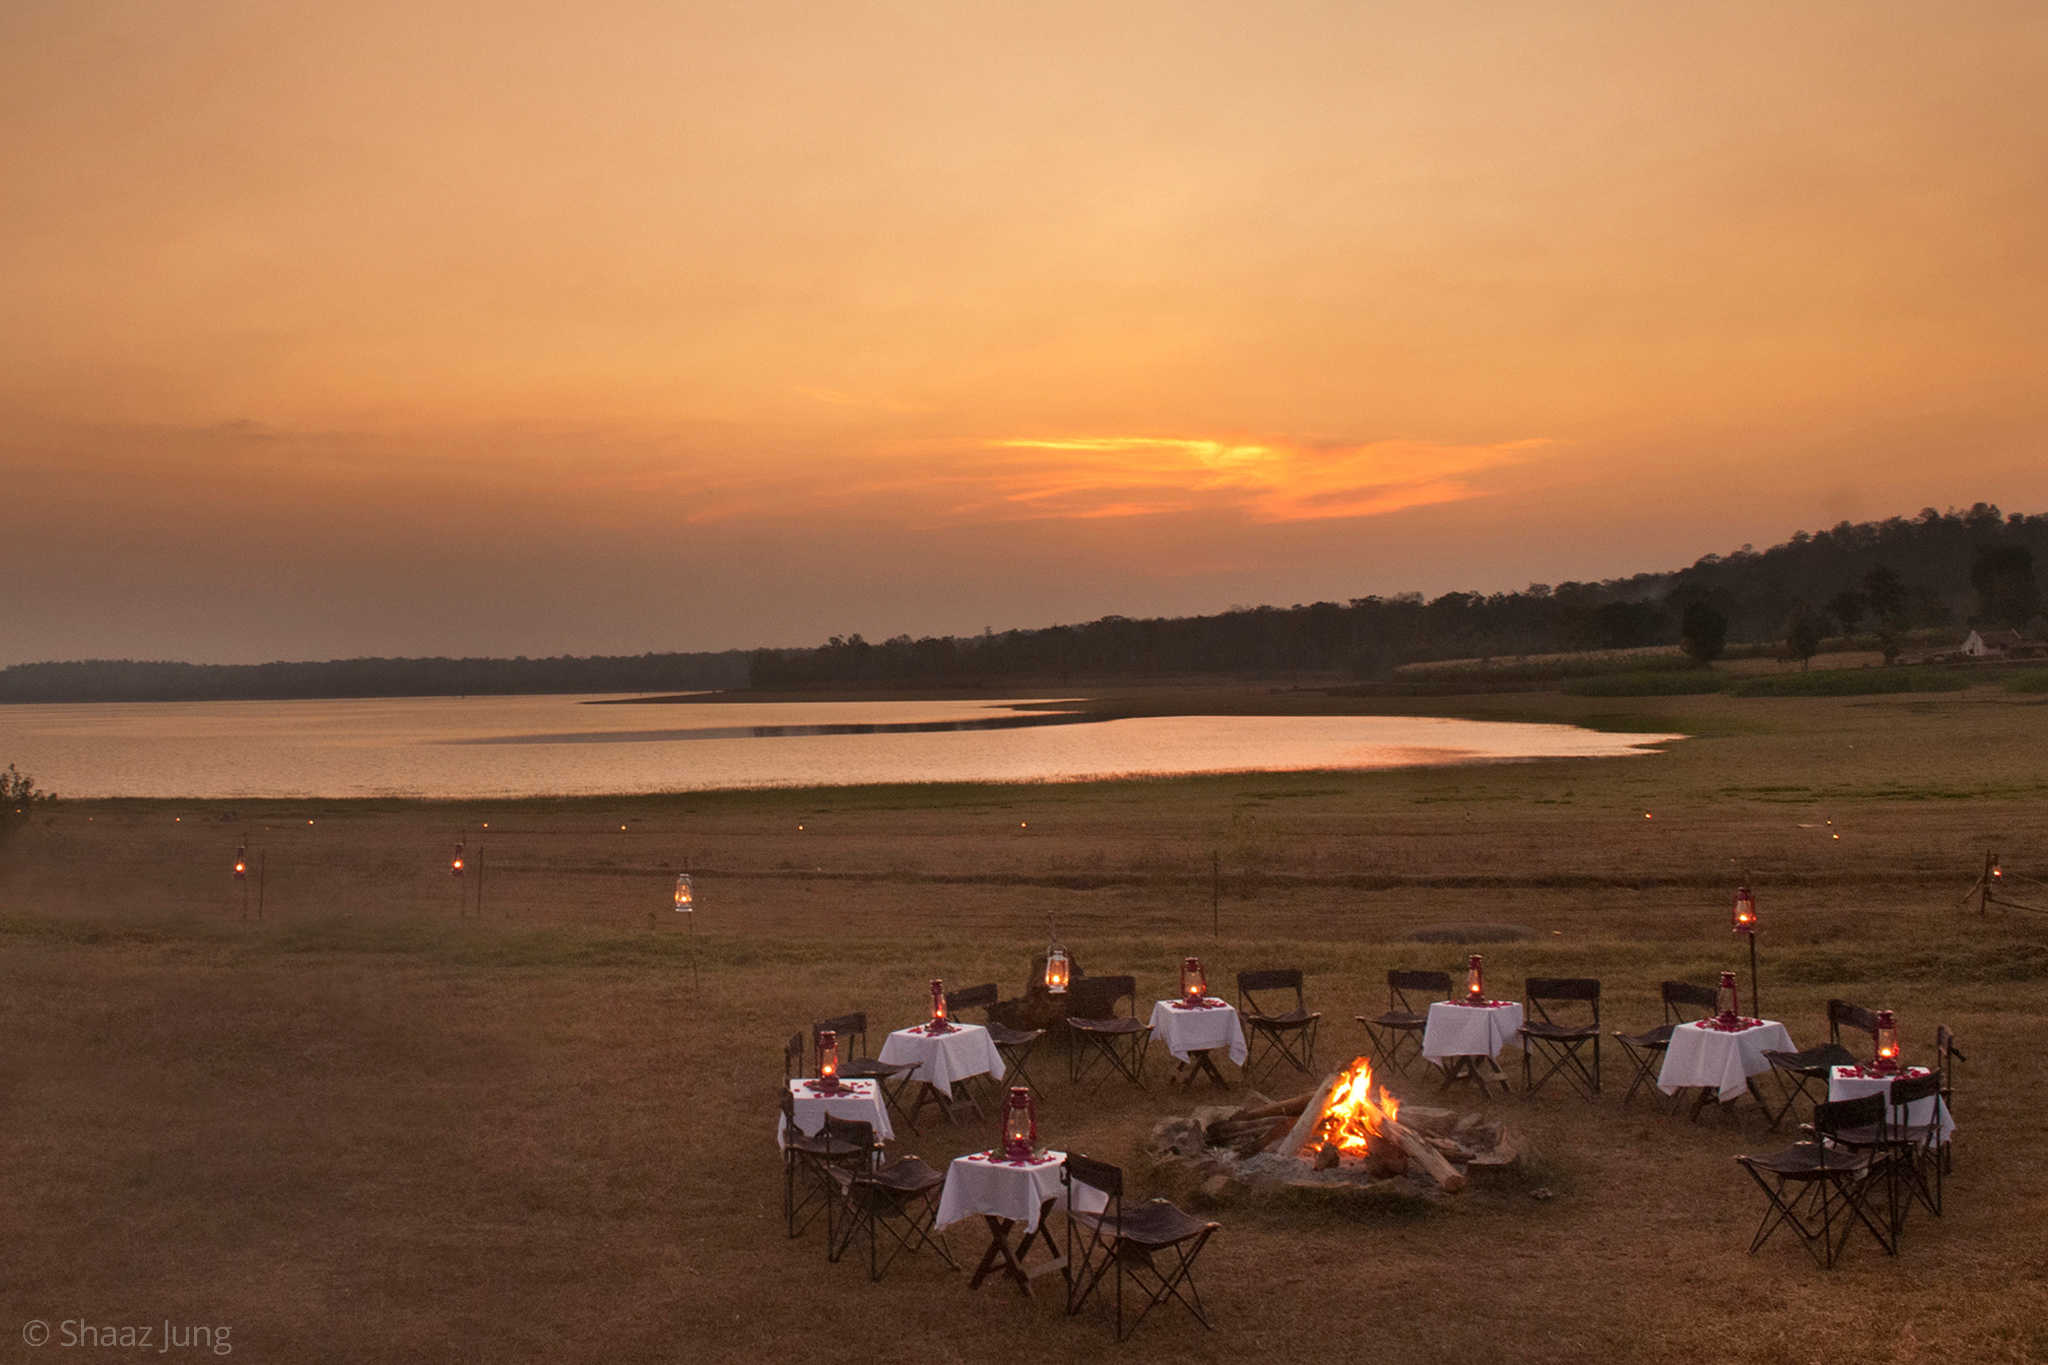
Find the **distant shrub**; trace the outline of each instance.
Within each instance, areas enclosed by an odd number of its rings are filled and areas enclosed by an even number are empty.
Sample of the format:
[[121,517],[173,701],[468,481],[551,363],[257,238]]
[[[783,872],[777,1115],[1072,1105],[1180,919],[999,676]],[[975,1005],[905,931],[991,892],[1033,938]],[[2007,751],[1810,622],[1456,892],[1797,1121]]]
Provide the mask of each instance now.
[[1842,696],[1930,692],[1966,691],[1972,680],[1967,674],[1938,668],[1873,668],[1832,670],[1759,676],[1743,679],[1733,689],[1734,695],[1745,697],[1802,696]]
[[1621,673],[1570,680],[1561,689],[1569,695],[1601,697],[1698,695],[1726,691],[1733,679],[1705,668]]
[[2004,681],[2005,690],[2016,693],[2048,693],[2048,669],[2032,669],[2009,675]]

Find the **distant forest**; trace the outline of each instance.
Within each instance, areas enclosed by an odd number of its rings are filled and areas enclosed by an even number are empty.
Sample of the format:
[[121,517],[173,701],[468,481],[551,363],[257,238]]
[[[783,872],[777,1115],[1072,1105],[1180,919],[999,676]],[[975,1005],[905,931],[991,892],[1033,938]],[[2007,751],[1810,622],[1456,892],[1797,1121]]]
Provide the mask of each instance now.
[[1782,643],[1795,655],[1810,655],[1824,633],[1858,637],[1891,656],[1910,632],[1984,625],[2048,633],[2036,564],[2048,564],[2048,515],[2006,515],[1982,502],[1971,508],[1797,533],[1785,545],[1705,556],[1686,568],[1593,583],[1536,584],[1514,593],[1372,596],[1181,618],[1106,617],[1087,623],[959,637],[896,637],[874,644],[855,633],[813,648],[534,659],[375,658],[252,665],[211,665],[123,660],[23,664],[0,669],[0,703],[260,699],[753,689],[768,691],[880,687],[991,687],[1027,681],[1122,680],[1198,675],[1385,678],[1400,664],[1682,644],[1699,659],[1730,645]]
[[713,653],[675,653],[620,656],[530,658],[364,658],[319,662],[280,662],[257,665],[213,665],[131,660],[30,663],[0,669],[0,703],[131,701],[186,701],[709,690],[745,687],[749,658],[744,650]]
[[1400,664],[1449,659],[1489,658],[1692,643],[1703,627],[1720,629],[1705,658],[1729,644],[1789,641],[1792,653],[1810,656],[1822,633],[1865,635],[1890,658],[1910,631],[1983,625],[2048,631],[2035,564],[2048,563],[2048,515],[2005,515],[1993,504],[1797,533],[1784,545],[1706,556],[1682,569],[1590,583],[1536,584],[1514,593],[1372,596],[1181,618],[1105,617],[1088,623],[960,637],[896,637],[875,644],[853,634],[810,649],[760,649],[751,656],[750,683],[761,690],[873,686],[959,686],[1028,679],[1131,679],[1185,675],[1335,675],[1362,680],[1385,677]]

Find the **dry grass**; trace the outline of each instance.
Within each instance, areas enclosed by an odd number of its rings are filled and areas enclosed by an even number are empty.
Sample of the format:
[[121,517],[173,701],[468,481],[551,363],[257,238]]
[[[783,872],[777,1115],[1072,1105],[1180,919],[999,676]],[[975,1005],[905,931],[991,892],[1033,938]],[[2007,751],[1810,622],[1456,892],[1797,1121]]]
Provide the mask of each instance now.
[[[906,788],[482,806],[310,804],[64,804],[0,852],[0,1104],[3,1342],[27,1319],[229,1324],[237,1358],[262,1360],[915,1358],[925,1360],[1184,1358],[1859,1361],[2048,1359],[2048,1275],[2039,1251],[2048,1169],[2035,1135],[2048,988],[2048,917],[1957,910],[1987,846],[2019,874],[2048,876],[2048,730],[2029,701],[1981,688],[1961,696],[1816,700],[1488,698],[1459,703],[1469,713],[1679,729],[1702,735],[1652,759],[1023,788]],[[1716,1119],[1697,1127],[1618,1104],[1619,1057],[1606,1058],[1612,1094],[1590,1107],[1558,1091],[1502,1106],[1533,1139],[1552,1200],[1478,1190],[1439,1215],[1359,1218],[1297,1209],[1225,1208],[1201,1278],[1218,1330],[1164,1315],[1120,1352],[1103,1323],[906,1260],[880,1285],[779,1232],[779,1168],[769,1141],[780,1038],[817,1016],[863,1006],[885,1027],[911,1022],[928,976],[1017,987],[1050,910],[1084,964],[1163,990],[1180,954],[1202,952],[1213,973],[1298,961],[1326,1015],[1325,1055],[1348,1055],[1386,967],[1450,965],[1464,950],[1408,941],[1431,924],[1508,923],[1536,934],[1485,947],[1497,982],[1533,973],[1601,975],[1613,1026],[1650,1021],[1655,981],[1734,965],[1725,900],[1737,879],[1756,884],[1765,916],[1764,1005],[1810,1043],[1830,993],[1898,1009],[1911,1047],[1948,1021],[1969,1051],[1948,1217],[1916,1220],[1896,1261],[1863,1244],[1825,1275],[1785,1240],[1743,1256],[1760,1200],[1728,1158],[1772,1140]],[[1150,1119],[1188,1102],[1118,1090],[1074,1096],[1048,1055],[1036,1064],[1052,1141],[1128,1161]],[[457,833],[484,848],[484,914],[462,919],[444,860]],[[226,867],[242,830],[265,860],[267,919],[245,921]],[[686,854],[704,907],[694,942],[661,906]],[[987,1143],[988,1133],[938,1127],[907,1144],[935,1162]],[[1221,861],[1220,937],[1210,936],[1211,854]]]

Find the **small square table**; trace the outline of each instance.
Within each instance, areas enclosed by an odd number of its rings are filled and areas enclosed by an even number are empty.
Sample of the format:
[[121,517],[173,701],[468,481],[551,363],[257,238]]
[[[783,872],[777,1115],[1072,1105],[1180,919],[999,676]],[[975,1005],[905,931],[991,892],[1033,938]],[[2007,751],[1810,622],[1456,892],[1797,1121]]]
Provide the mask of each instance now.
[[1473,1006],[1460,1001],[1437,1001],[1430,1004],[1422,1045],[1422,1057],[1442,1069],[1444,1089],[1460,1079],[1473,1080],[1485,1094],[1490,1084],[1498,1084],[1506,1095],[1510,1084],[1494,1058],[1519,1033],[1525,1014],[1521,1002],[1489,1001]]
[[1771,1070],[1765,1051],[1797,1051],[1782,1022],[1756,1019],[1737,1031],[1722,1029],[1708,1021],[1692,1021],[1673,1028],[1657,1082],[1661,1092],[1672,1096],[1689,1087],[1699,1090],[1689,1117],[1696,1122],[1710,1098],[1729,1104],[1749,1093],[1768,1114],[1768,1109],[1752,1078]]
[[[911,1078],[920,1082],[920,1089],[907,1118],[914,1129],[924,1106],[935,1103],[949,1119],[955,1118],[955,1084],[984,1073],[999,1082],[1006,1068],[985,1026],[955,1023],[947,1031],[934,1036],[925,1024],[891,1032],[885,1041],[877,1060],[895,1065],[914,1064]],[[962,1097],[979,1118],[982,1110],[970,1093]]]
[[[983,1217],[992,1241],[970,1280],[970,1288],[977,1288],[990,1273],[1001,1271],[1028,1297],[1032,1279],[1055,1270],[1066,1276],[1069,1262],[1055,1246],[1045,1219],[1061,1194],[1061,1169],[1067,1154],[1048,1148],[1027,1161],[1017,1162],[983,1151],[959,1157],[949,1165],[934,1226],[941,1229],[978,1213]],[[1106,1207],[1107,1197],[1085,1185],[1075,1188],[1076,1205],[1092,1213]],[[1028,1268],[1023,1261],[1035,1243],[1043,1248],[1050,1259]],[[1025,1230],[1023,1239],[1013,1252],[1008,1241],[1020,1222]]]
[[[1908,1067],[1889,1074],[1876,1074],[1870,1068],[1857,1066],[1845,1067],[1837,1066],[1830,1070],[1828,1097],[1830,1101],[1853,1099],[1872,1093],[1881,1093],[1889,1100],[1892,1083],[1897,1079],[1922,1077],[1930,1073],[1926,1067]],[[1940,1095],[1906,1106],[1906,1123],[1921,1128],[1931,1122],[1938,1123],[1934,1145],[1941,1146],[1949,1142],[1954,1130],[1952,1118]]]
[[1206,1072],[1219,1087],[1229,1085],[1215,1065],[1210,1053],[1217,1048],[1225,1049],[1233,1063],[1242,1068],[1247,1056],[1247,1045],[1238,1011],[1229,1002],[1207,996],[1201,1006],[1190,1006],[1178,1000],[1157,1000],[1149,1022],[1154,1037],[1163,1040],[1170,1055],[1180,1064],[1168,1083],[1191,1087],[1198,1074]]
[[[820,1091],[815,1080],[795,1079],[788,1082],[793,1101],[796,1127],[805,1134],[815,1134],[821,1130],[826,1115],[871,1123],[878,1140],[886,1141],[895,1137],[878,1081],[861,1079],[843,1079],[835,1092]],[[777,1147],[786,1146],[785,1120],[777,1114]]]

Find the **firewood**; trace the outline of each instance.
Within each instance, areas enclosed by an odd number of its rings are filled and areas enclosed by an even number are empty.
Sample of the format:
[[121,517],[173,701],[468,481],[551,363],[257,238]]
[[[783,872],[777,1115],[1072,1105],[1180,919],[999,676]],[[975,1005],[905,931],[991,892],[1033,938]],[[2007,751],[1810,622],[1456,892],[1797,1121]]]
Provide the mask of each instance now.
[[1427,1172],[1439,1187],[1450,1194],[1462,1191],[1467,1183],[1467,1178],[1447,1161],[1428,1140],[1396,1120],[1385,1125],[1389,1134],[1397,1141],[1413,1162]]
[[1317,1092],[1310,1091],[1286,1100],[1276,1101],[1255,1107],[1238,1110],[1228,1121],[1234,1122],[1281,1117],[1297,1117],[1304,1111]]
[[1301,1155],[1315,1136],[1315,1128],[1322,1116],[1322,1111],[1336,1083],[1336,1074],[1332,1073],[1302,1106],[1298,1116],[1276,1139],[1267,1143],[1265,1150],[1280,1152],[1287,1155]]

